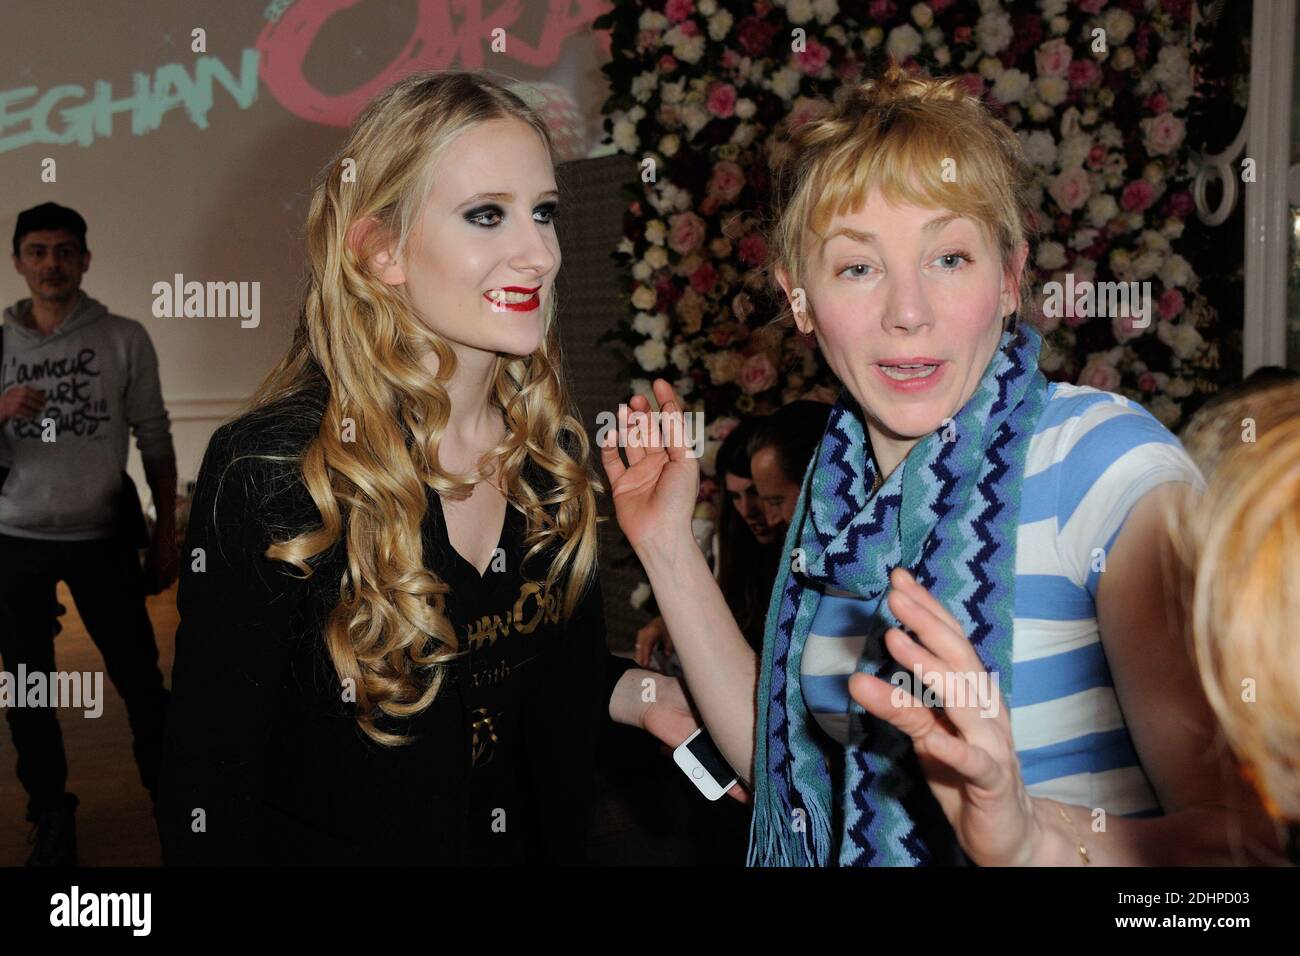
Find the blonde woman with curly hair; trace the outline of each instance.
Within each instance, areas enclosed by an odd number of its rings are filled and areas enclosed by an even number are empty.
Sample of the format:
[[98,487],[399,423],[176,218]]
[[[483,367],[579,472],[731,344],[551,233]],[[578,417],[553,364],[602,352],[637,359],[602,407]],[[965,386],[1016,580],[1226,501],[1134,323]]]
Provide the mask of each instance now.
[[676,681],[661,679],[656,709],[629,692],[611,712],[611,693],[636,677],[607,653],[596,551],[596,492],[601,490],[563,378],[554,282],[561,260],[554,222],[558,200],[550,135],[543,120],[515,94],[476,73],[418,73],[399,81],[367,106],[314,190],[307,226],[309,277],[292,346],[238,418],[218,429],[207,448],[194,496],[178,600],[180,614],[160,823],[168,863],[474,863],[579,862],[583,857],[596,735],[611,716],[681,740],[695,726]]
[[[1258,804],[1214,758],[1214,719],[1201,693],[1169,589],[1161,507],[1201,481],[1176,439],[1137,404],[1105,391],[1047,382],[1037,366],[1042,337],[1017,317],[1028,290],[1027,262],[1034,215],[1025,198],[1030,174],[1016,135],[952,80],[910,76],[893,66],[883,77],[842,89],[831,111],[800,126],[775,155],[771,274],[801,333],[812,333],[843,389],[803,483],[771,599],[761,656],[744,643],[689,533],[699,469],[681,448],[601,448],[620,523],[645,567],[692,693],[711,735],[755,796],[749,856],[752,865],[1041,865],[1227,863],[1263,857],[1274,835]],[[662,379],[653,385],[672,427],[682,405]]]
[[1289,850],[1292,863],[1299,863],[1300,791],[1300,638],[1300,381],[1263,385],[1202,410],[1189,425],[1183,439],[1209,484],[1204,499],[1170,510],[1169,528],[1184,567],[1193,640],[1202,682],[1228,742],[1273,820],[1290,831]]

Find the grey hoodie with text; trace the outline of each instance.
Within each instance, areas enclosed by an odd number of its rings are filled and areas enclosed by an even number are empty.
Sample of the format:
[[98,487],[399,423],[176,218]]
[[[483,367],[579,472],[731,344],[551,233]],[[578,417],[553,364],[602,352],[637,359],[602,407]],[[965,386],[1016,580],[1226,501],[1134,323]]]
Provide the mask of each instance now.
[[0,363],[0,394],[19,384],[44,392],[46,407],[31,419],[12,419],[0,425],[0,466],[12,469],[0,492],[0,534],[49,540],[84,540],[110,536],[115,520],[114,502],[127,461],[130,429],[145,462],[174,459],[169,417],[162,400],[156,352],[142,323],[109,313],[104,305],[82,292],[70,315],[48,336],[28,324],[31,300],[27,298],[4,310],[3,359]]

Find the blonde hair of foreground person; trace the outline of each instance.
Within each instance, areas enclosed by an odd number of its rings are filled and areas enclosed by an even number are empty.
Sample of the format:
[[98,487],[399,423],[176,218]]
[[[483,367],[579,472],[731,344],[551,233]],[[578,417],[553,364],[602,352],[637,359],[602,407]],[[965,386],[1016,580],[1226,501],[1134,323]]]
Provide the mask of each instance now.
[[[1198,667],[1209,701],[1222,725],[1225,736],[1274,820],[1295,824],[1300,820],[1300,419],[1300,382],[1275,386],[1226,402],[1214,411],[1214,421],[1200,424],[1187,442],[1209,482],[1206,494],[1170,511],[1171,534],[1186,568],[1192,631]],[[1218,438],[1215,442],[1202,439],[1206,433]]]
[[[427,510],[427,487],[454,498],[467,497],[475,482],[456,479],[440,466],[437,452],[451,412],[446,385],[458,364],[452,348],[421,321],[403,285],[389,285],[369,271],[366,260],[347,241],[352,226],[372,216],[403,254],[437,172],[439,158],[458,135],[485,121],[514,117],[537,130],[554,162],[554,148],[545,121],[512,92],[479,74],[424,72],[409,75],[375,98],[361,114],[314,189],[306,226],[309,275],[292,346],[249,401],[253,413],[303,388],[314,378],[313,361],[331,385],[319,431],[298,456],[260,456],[296,462],[323,524],[269,546],[266,558],[289,563],[310,577],[309,560],[330,548],[343,534],[346,508],[346,560],[339,602],[328,616],[324,637],[338,679],[354,681],[358,724],[370,738],[388,746],[409,742],[374,726],[379,712],[404,719],[425,710],[436,697],[459,642],[444,610],[448,585],[424,567],[421,526]],[[596,568],[596,492],[602,487],[591,469],[587,436],[575,414],[564,380],[553,294],[545,302],[543,346],[531,356],[497,356],[491,402],[503,411],[507,436],[484,456],[505,495],[526,514],[529,556],[550,545],[558,548],[544,583],[549,588],[569,569],[562,613],[571,615]],[[556,484],[542,497],[520,475],[529,459]],[[436,377],[426,370],[419,357],[432,349],[438,359]],[[356,421],[355,440],[343,442],[345,418]],[[355,162],[355,182],[343,179],[348,160]]]

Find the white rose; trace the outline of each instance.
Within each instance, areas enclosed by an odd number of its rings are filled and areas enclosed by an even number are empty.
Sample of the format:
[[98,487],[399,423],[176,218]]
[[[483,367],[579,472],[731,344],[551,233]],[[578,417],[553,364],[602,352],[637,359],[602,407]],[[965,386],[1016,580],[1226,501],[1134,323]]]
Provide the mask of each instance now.
[[1107,193],[1103,193],[1088,200],[1088,222],[1100,228],[1119,214],[1119,203],[1115,202],[1114,196]]
[[655,218],[647,222],[645,230],[646,240],[656,245],[663,245],[666,239],[667,232],[665,223],[660,219]]
[[1101,24],[1106,36],[1107,46],[1115,46],[1123,44],[1130,36],[1134,28],[1134,18],[1126,11],[1116,7],[1112,7],[1101,13]]
[[902,60],[915,55],[920,52],[922,45],[922,39],[916,29],[909,24],[903,24],[890,31],[886,46],[886,52],[897,59]]
[[1019,101],[1028,87],[1030,80],[1029,76],[1018,69],[1013,68],[1002,71],[993,84],[991,93],[1000,103],[1014,103]]
[[1020,133],[1026,157],[1029,162],[1044,169],[1051,169],[1056,163],[1058,151],[1057,146],[1050,132],[1042,130],[1036,130],[1026,134]]
[[639,29],[645,31],[660,31],[665,30],[668,26],[669,22],[666,16],[659,11],[646,10],[641,15],[638,22]]
[[613,126],[613,141],[616,148],[623,152],[633,153],[639,149],[639,140],[634,124],[624,117],[616,120]]
[[653,308],[657,301],[657,295],[653,289],[644,285],[639,285],[634,292],[631,298],[632,305],[636,308],[642,310]]
[[653,592],[649,584],[645,582],[640,582],[632,591],[629,598],[629,602],[634,609],[641,609],[651,597]]
[[684,376],[674,381],[674,388],[679,396],[685,396],[691,394],[694,389],[695,385],[694,379],[688,376]]
[[1045,122],[1053,116],[1053,111],[1052,107],[1042,102],[1035,102],[1027,108],[1031,119],[1036,122],[1041,123]]
[[756,105],[750,98],[741,98],[736,101],[734,108],[735,115],[741,120],[745,120],[754,117],[756,110]]
[[724,41],[734,22],[734,18],[730,12],[723,10],[708,17],[708,31],[710,38],[716,41]]
[[697,5],[697,11],[704,16],[712,16],[717,10],[716,0],[701,0]]
[[1072,249],[1079,250],[1087,248],[1095,241],[1099,230],[1091,228],[1083,228],[1076,231],[1070,239],[1070,246]]
[[659,78],[655,72],[649,71],[640,74],[634,79],[631,85],[631,91],[637,102],[644,102],[650,98],[658,84]]
[[1159,321],[1157,331],[1158,338],[1171,349],[1179,359],[1191,359],[1197,354],[1203,344],[1203,340],[1198,331],[1191,324],[1184,322],[1176,323]]
[[1171,379],[1158,373],[1157,378],[1158,383],[1163,378],[1168,380],[1160,383],[1162,390],[1172,398],[1177,399],[1188,397],[1195,389],[1194,383],[1190,379],[1179,377]]
[[684,78],[670,83],[664,83],[660,90],[661,98],[664,103],[672,105],[679,103],[683,99],[684,93]]
[[1162,283],[1168,288],[1181,287],[1192,287],[1195,276],[1188,261],[1180,255],[1174,254],[1167,257],[1159,272],[1159,277]]
[[1133,261],[1133,275],[1137,280],[1142,281],[1149,279],[1160,267],[1164,258],[1163,254],[1151,250],[1140,253]]
[[1127,47],[1122,47],[1115,52],[1112,61],[1112,65],[1114,69],[1121,72],[1129,69],[1134,65],[1135,59],[1133,51]]
[[1009,14],[1001,10],[991,10],[981,16],[976,27],[975,34],[981,50],[989,54],[998,54],[1009,45],[1013,33]]
[[650,339],[633,349],[634,356],[639,366],[646,371],[651,372],[657,371],[665,367],[667,359],[665,344],[661,340],[655,339]]
[[814,9],[811,0],[787,0],[786,7],[786,13],[790,22],[797,25],[806,23],[814,17]]
[[1066,259],[1064,247],[1060,243],[1053,241],[1045,241],[1040,244],[1036,257],[1036,262],[1039,267],[1050,270],[1059,268],[1065,264]]
[[644,256],[644,261],[653,269],[658,270],[664,268],[668,262],[668,257],[666,249],[661,245],[654,245],[647,250]]
[[1086,133],[1064,137],[1059,144],[1057,158],[1061,168],[1065,169],[1082,166],[1091,149],[1092,143],[1091,139]]
[[1044,18],[1052,18],[1066,11],[1067,0],[1040,0],[1039,5]]
[[639,334],[658,339],[662,339],[666,335],[668,328],[667,316],[662,313],[652,314],[640,311],[634,319],[632,328]]
[[926,3],[917,3],[911,9],[910,14],[913,21],[921,28],[926,29],[932,26],[934,21],[934,17],[932,9]]
[[830,23],[836,16],[840,10],[837,0],[814,0],[813,5],[817,21],[822,24]]
[[679,343],[670,350],[670,361],[678,370],[685,370],[691,367],[693,358],[691,349],[689,345],[685,343]]
[[801,82],[801,74],[796,70],[787,66],[782,68],[774,73],[771,78],[771,88],[778,96],[787,101],[793,98],[800,88]]
[[1069,24],[1068,18],[1061,16],[1054,16],[1050,22],[1050,30],[1055,35],[1059,35],[1063,34],[1067,31]]
[[1068,93],[1068,82],[1066,78],[1053,76],[1042,76],[1035,81],[1039,95],[1045,103],[1055,106],[1061,104],[1065,99]]
[[633,267],[632,272],[633,278],[640,282],[648,281],[653,273],[653,268],[643,260],[639,260]]

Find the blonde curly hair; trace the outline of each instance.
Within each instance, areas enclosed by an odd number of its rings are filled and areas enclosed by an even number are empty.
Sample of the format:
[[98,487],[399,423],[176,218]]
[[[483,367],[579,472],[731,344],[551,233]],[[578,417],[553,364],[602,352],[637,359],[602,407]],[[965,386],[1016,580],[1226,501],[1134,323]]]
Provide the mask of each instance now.
[[[404,286],[392,286],[375,277],[348,240],[350,227],[372,216],[404,251],[445,150],[458,135],[485,121],[514,117],[538,131],[554,161],[554,150],[545,121],[510,90],[478,73],[422,72],[409,75],[376,97],[359,117],[314,188],[306,229],[310,273],[292,346],[249,401],[251,414],[300,391],[323,374],[330,389],[318,430],[300,454],[290,455],[320,515],[320,525],[271,545],[264,555],[312,576],[311,561],[344,537],[347,554],[337,604],[328,615],[324,639],[338,679],[355,687],[357,722],[370,739],[393,747],[412,739],[377,726],[380,715],[409,719],[432,704],[446,676],[446,666],[462,650],[444,609],[448,586],[424,566],[422,534],[430,489],[451,497],[465,498],[475,483],[449,474],[439,462],[439,447],[450,415],[447,385],[458,365],[452,348],[420,320]],[[553,552],[544,586],[548,589],[568,573],[561,613],[571,616],[596,571],[596,492],[604,490],[590,465],[590,445],[561,376],[562,361],[553,294],[544,305],[544,343],[532,356],[497,356],[490,402],[504,414],[508,434],[480,460],[480,468],[494,473],[511,504],[527,515],[525,562],[543,550]],[[554,483],[538,491],[522,475],[530,462]],[[439,370],[431,376],[419,358],[432,350]],[[356,426],[344,441],[345,423]]]

